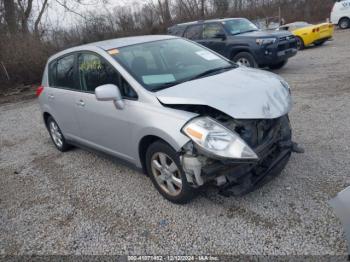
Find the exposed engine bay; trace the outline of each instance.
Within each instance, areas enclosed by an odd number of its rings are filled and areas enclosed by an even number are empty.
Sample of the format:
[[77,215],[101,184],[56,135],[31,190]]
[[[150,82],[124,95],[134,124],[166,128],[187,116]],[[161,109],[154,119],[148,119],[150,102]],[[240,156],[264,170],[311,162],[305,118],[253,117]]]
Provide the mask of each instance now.
[[292,134],[288,114],[275,119],[257,119],[237,120],[219,111],[208,106],[188,105],[171,105],[170,107],[196,113],[202,116],[209,116],[217,121],[228,129],[234,131],[255,151],[259,158],[258,160],[245,161],[232,159],[228,159],[212,156],[191,142],[184,146],[180,156],[187,179],[190,184],[195,187],[201,186],[207,183],[212,183],[220,188],[220,192],[224,195],[242,195],[250,192],[280,173],[287,163],[292,152],[302,152],[302,149],[298,148],[296,144],[292,142]]

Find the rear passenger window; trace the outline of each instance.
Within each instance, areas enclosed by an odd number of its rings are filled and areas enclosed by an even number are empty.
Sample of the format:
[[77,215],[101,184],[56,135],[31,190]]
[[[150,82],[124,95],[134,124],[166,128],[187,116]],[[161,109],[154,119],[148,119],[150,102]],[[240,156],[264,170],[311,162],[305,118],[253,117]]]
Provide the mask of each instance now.
[[84,53],[79,55],[78,61],[79,75],[79,80],[82,91],[94,92],[95,88],[102,85],[107,84],[113,84],[119,87],[121,93],[123,97],[132,98],[137,98],[137,94],[131,87],[127,81],[107,62],[97,55],[90,53]]
[[193,40],[197,40],[202,38],[202,25],[192,25],[194,26],[189,26],[185,32],[184,37]]
[[75,85],[74,76],[74,55],[69,55],[62,58],[51,64],[49,68],[50,72],[50,85],[55,87],[59,87],[71,89],[78,89],[78,86]]

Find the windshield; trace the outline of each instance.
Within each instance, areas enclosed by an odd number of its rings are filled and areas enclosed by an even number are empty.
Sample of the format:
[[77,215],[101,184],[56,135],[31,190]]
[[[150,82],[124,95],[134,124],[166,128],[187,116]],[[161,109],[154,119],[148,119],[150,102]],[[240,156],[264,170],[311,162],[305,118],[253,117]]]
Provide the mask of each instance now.
[[297,29],[297,28],[301,28],[311,26],[313,25],[305,22],[298,22],[291,25],[291,27],[293,27]]
[[232,35],[255,31],[259,31],[258,30],[257,26],[248,20],[246,19],[231,19],[233,20],[228,20],[223,22],[224,25],[228,32]]
[[179,83],[225,71],[235,67],[236,66],[212,52],[198,45],[183,39],[169,39],[164,40],[139,44],[120,48],[116,51],[110,50],[109,52],[113,57],[118,62],[142,85],[149,91],[156,91],[173,86]]

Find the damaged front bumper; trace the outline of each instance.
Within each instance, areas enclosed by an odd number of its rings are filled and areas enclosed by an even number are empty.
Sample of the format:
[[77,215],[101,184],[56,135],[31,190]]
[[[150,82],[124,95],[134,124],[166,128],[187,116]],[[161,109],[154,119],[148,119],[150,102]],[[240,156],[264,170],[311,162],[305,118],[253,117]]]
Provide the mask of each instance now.
[[291,137],[291,130],[288,116],[284,116],[277,120],[270,120],[275,122],[267,131],[265,135],[261,135],[261,140],[254,148],[255,153],[259,156],[259,160],[248,160],[222,159],[207,155],[199,150],[192,144],[186,146],[184,152],[185,152],[181,157],[182,165],[188,181],[194,187],[199,187],[207,183],[211,183],[219,187],[219,192],[223,195],[227,196],[234,195],[243,195],[252,191],[266,183],[281,173],[287,164],[290,158],[292,152],[296,152],[300,153],[304,151],[296,145],[298,144],[292,142]]

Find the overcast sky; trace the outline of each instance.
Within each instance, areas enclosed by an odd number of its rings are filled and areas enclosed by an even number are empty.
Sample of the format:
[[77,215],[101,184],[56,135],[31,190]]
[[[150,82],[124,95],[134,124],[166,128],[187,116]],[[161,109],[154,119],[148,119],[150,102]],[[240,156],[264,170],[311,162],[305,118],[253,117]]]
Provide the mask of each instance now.
[[[80,5],[71,1],[67,1],[68,7],[78,13],[85,14],[83,13],[90,12],[103,13],[111,10],[119,6],[130,5],[141,5],[149,0],[107,0],[107,4],[103,4],[101,0],[82,0],[82,4]],[[59,4],[54,0],[50,1],[50,2],[46,17],[43,16],[42,23],[46,24],[50,24],[54,26],[68,27],[77,23],[82,20],[80,16],[71,12],[67,12],[64,7]],[[40,4],[42,0],[37,0]],[[58,0],[59,2],[63,2],[63,0]]]

